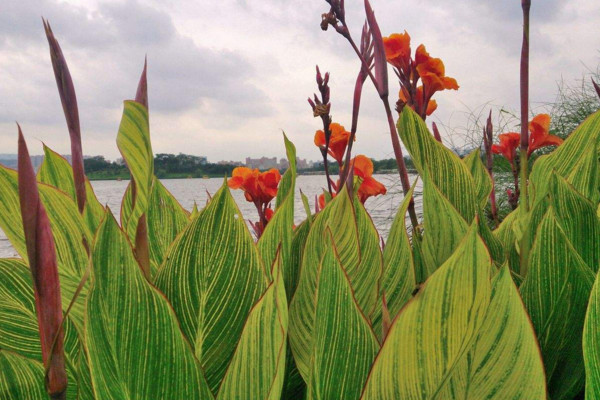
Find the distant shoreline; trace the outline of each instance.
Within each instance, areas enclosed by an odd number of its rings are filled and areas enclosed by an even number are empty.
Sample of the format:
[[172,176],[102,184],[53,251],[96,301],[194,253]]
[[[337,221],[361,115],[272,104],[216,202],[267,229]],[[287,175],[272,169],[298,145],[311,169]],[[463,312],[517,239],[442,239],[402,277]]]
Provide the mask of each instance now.
[[[224,174],[206,174],[202,175],[181,173],[173,173],[165,175],[161,174],[157,175],[157,177],[162,180],[167,179],[182,179],[223,178]],[[130,180],[129,174],[114,174],[108,175],[93,173],[87,173],[86,176],[90,181],[111,180],[120,181],[118,180],[126,181]],[[297,175],[325,175],[324,171],[298,171]],[[392,174],[397,172],[396,170],[386,169],[376,170],[374,174]],[[417,173],[417,170],[409,170],[408,173]]]

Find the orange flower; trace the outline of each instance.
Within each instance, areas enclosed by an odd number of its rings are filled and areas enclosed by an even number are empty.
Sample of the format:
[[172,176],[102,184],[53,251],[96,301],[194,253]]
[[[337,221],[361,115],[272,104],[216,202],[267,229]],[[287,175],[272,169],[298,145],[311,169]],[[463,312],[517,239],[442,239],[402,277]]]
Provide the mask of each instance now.
[[258,169],[252,169],[245,167],[237,167],[233,170],[232,177],[228,181],[228,186],[233,189],[242,189],[245,193],[245,197],[247,201],[262,204],[267,204],[276,196],[278,184],[281,178],[279,171],[274,168],[261,173]]
[[411,55],[410,40],[410,35],[405,31],[401,34],[396,33],[383,38],[383,42],[387,60],[390,64],[399,69],[406,69],[409,64]]
[[359,188],[358,193],[359,200],[364,203],[369,197],[387,193],[384,185],[377,181],[372,176],[374,169],[371,159],[363,155],[357,155],[353,160],[354,170],[354,174],[362,179],[362,182]]
[[498,154],[502,154],[512,165],[516,151],[519,146],[520,142],[520,133],[510,132],[499,135],[500,143],[499,145],[493,145],[491,149],[493,153]]
[[[416,106],[417,104],[416,110],[422,110],[423,98],[423,86],[418,86],[416,92]],[[436,100],[430,100],[427,105],[426,114],[428,116],[432,114],[437,108],[437,104]],[[403,86],[400,90],[399,95],[400,100],[407,104],[407,91]],[[415,111],[415,107],[414,105],[410,107]]]
[[[331,131],[330,143],[329,144],[328,153],[337,161],[339,165],[343,165],[343,159],[350,136],[350,132],[347,132],[343,126],[337,123],[332,122],[329,127]],[[315,145],[321,148],[325,148],[326,143],[325,138],[325,134],[323,130],[318,130],[315,134],[314,141]]]
[[547,114],[538,114],[529,123],[529,128],[530,134],[529,139],[528,156],[535,150],[542,147],[553,145],[560,145],[563,141],[560,137],[550,134],[549,132],[551,117]]
[[441,59],[430,57],[423,44],[417,48],[415,60],[416,68],[425,88],[427,98],[430,98],[435,92],[447,89],[452,89],[457,90],[459,87],[456,80],[453,78],[445,76],[445,68]]
[[274,214],[274,212],[269,206],[265,211],[265,217],[267,221],[270,221],[272,218]]

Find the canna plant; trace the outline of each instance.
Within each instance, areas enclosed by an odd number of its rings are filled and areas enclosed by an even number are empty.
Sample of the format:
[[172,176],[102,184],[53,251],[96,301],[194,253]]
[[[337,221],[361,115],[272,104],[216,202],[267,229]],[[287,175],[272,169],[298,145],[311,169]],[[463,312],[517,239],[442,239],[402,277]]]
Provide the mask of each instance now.
[[[326,125],[313,139],[326,160],[329,153],[341,167],[337,182],[326,175],[327,187],[314,214],[305,195],[301,195],[307,217],[295,227],[296,153],[294,145],[283,135],[290,167],[284,172],[237,169],[202,209],[184,210],[154,175],[145,63],[135,99],[126,101],[116,140],[133,177],[117,215],[98,201],[76,156],[73,166],[48,147],[37,177],[29,162],[24,136],[19,128],[19,171],[0,166],[0,225],[20,257],[0,259],[0,399],[463,399],[600,399],[600,284],[596,278],[600,260],[600,173],[599,169],[600,111],[590,116],[561,144],[548,135],[547,122],[534,118],[520,159],[522,193],[514,209],[492,232],[483,212],[495,189],[489,165],[484,165],[478,150],[462,159],[445,147],[424,122],[437,79],[455,86],[435,58],[425,70],[410,58],[407,34],[382,38],[369,2],[364,1],[368,22],[363,30],[351,132],[330,121],[328,75],[318,85],[326,95],[314,101],[313,109]],[[386,107],[388,91],[384,55],[410,82],[399,94],[399,115],[392,131],[408,151],[418,172],[397,211],[385,246],[363,204],[369,197],[385,193],[385,187],[374,179],[372,161],[364,155],[352,156],[362,84],[370,75]],[[64,57],[48,23],[44,22],[74,152],[82,153],[74,88]],[[253,223],[255,241],[229,189],[243,189],[247,201],[255,203],[260,220]],[[332,25],[353,44],[346,25],[343,1],[330,0],[331,11],[323,16],[324,26]],[[510,143],[500,135],[500,152],[514,162],[523,132]],[[423,183],[422,213],[414,226],[414,194],[417,179]],[[546,143],[559,146],[530,164],[526,156]],[[494,151],[489,123],[485,149]],[[399,48],[391,40],[405,41]]]

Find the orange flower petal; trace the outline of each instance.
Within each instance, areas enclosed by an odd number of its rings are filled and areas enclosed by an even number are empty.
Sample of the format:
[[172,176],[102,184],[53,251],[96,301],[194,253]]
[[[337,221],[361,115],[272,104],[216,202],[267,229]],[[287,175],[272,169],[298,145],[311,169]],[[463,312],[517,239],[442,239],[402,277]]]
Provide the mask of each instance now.
[[430,100],[428,103],[426,111],[426,115],[428,116],[432,114],[437,108],[437,104],[436,100]]
[[387,191],[384,185],[370,176],[365,178],[359,188],[358,195],[361,202],[364,203],[369,197],[378,195],[385,194]]
[[325,134],[323,130],[317,130],[314,137],[314,142],[316,146],[320,147],[324,147],[326,143],[325,138]]
[[410,37],[405,30],[404,33],[400,34],[396,33],[383,38],[383,42],[387,60],[390,64],[399,69],[408,66],[411,51],[410,46]]
[[354,170],[354,174],[364,179],[372,176],[374,169],[373,164],[371,159],[363,155],[357,155],[353,160]]
[[416,51],[415,58],[415,62],[417,66],[429,60],[430,59],[430,55],[429,54],[426,50],[424,45],[420,44],[417,49]]

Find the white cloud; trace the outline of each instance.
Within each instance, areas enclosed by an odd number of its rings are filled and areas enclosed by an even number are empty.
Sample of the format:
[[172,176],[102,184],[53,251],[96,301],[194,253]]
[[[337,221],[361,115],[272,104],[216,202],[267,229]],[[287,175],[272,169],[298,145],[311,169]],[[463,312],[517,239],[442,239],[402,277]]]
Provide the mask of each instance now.
[[[4,0],[0,6],[0,145],[4,152],[16,151],[14,120],[21,122],[26,134],[44,141],[59,151],[69,151],[68,138],[49,60],[40,14],[49,19],[69,63],[79,98],[85,153],[118,157],[115,140],[123,100],[134,94],[144,55],[148,53],[151,124],[154,152],[182,152],[206,155],[213,161],[264,155],[284,156],[280,133],[282,128],[296,144],[300,156],[315,159],[320,157],[311,140],[315,130],[320,127],[320,120],[314,119],[305,99],[315,91],[314,64],[332,73],[331,85],[334,119],[349,127],[353,86],[359,65],[349,45],[333,31],[323,32],[319,29],[320,14],[328,9],[326,1],[280,0],[163,1],[107,0],[70,1],[46,0],[28,1]],[[461,90],[437,94],[439,107],[434,119],[455,127],[468,124],[463,111],[490,102],[516,108],[518,104],[518,77],[521,40],[521,2],[414,0],[388,1],[372,0],[383,34],[407,30],[413,38],[413,48],[424,42],[432,55],[443,58],[448,75],[457,78]],[[587,66],[594,67],[599,63],[597,27],[600,11],[593,0],[566,1],[532,1],[531,103],[553,101],[557,80],[578,78]],[[392,152],[384,114],[371,84],[365,84],[356,150],[376,158],[389,157]],[[357,41],[364,16],[362,0],[346,0],[347,18]],[[390,93],[397,91],[397,84],[390,79]]]

